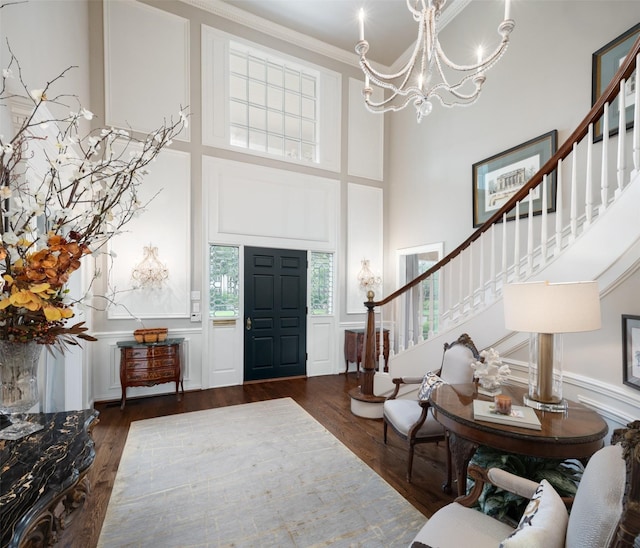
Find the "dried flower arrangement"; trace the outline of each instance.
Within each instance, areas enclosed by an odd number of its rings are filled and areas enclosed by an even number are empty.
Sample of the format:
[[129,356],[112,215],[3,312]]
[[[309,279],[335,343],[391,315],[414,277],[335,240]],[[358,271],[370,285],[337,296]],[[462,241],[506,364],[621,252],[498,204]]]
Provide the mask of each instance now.
[[70,277],[80,266],[84,257],[94,254],[134,216],[141,212],[145,204],[139,203],[137,190],[150,164],[187,125],[187,113],[182,109],[177,120],[172,119],[144,137],[136,137],[131,132],[111,127],[82,132],[83,125],[93,118],[93,114],[79,105],[75,111],[63,116],[52,116],[49,106],[53,104],[58,111],[71,96],[63,95],[50,96],[57,82],[73,67],[69,67],[40,89],[31,89],[25,84],[18,60],[9,47],[9,64],[2,71],[0,86],[0,108],[9,113],[12,104],[18,102],[28,107],[24,116],[18,118],[13,135],[7,138],[0,135],[0,272],[2,279],[0,290],[0,340],[20,342],[34,341],[64,350],[65,346],[78,344],[78,339],[93,340],[83,322],[66,324],[74,315],[73,305],[78,303],[70,298],[66,285]]

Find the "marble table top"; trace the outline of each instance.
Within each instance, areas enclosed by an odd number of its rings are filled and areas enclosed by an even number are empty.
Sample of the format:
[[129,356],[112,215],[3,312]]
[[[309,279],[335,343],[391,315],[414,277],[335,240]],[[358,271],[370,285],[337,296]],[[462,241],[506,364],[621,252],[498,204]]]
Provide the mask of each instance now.
[[95,457],[94,444],[89,432],[91,423],[97,419],[98,412],[92,409],[78,411],[34,414],[28,415],[28,420],[40,422],[43,426],[42,430],[18,440],[0,440],[0,537],[0,547],[17,546],[21,536],[28,530],[33,521],[46,511],[54,500],[77,482],[81,475],[92,463]]

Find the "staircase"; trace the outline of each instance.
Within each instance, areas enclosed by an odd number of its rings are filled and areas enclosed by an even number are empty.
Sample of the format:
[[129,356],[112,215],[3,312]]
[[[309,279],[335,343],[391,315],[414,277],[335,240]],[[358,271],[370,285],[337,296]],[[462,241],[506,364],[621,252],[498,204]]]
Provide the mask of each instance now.
[[[427,363],[437,367],[441,359],[443,345],[465,331],[471,334],[478,348],[494,347],[504,356],[528,343],[528,334],[509,332],[504,327],[502,288],[506,283],[546,280],[555,281],[597,280],[602,296],[622,278],[640,267],[640,223],[638,219],[640,200],[640,75],[636,71],[634,106],[626,108],[625,84],[640,60],[640,37],[610,84],[581,123],[545,165],[501,208],[456,249],[423,274],[380,301],[369,300],[364,355],[364,372],[362,385],[352,391],[352,410],[357,416],[380,417],[383,398],[392,388],[391,378],[406,375],[422,375]],[[389,329],[391,351],[388,363],[375,364],[375,329]],[[556,210],[551,214],[544,206],[540,215],[533,215],[532,200],[526,200],[537,191],[546,205],[549,193],[556,192]],[[626,111],[633,111],[633,132],[617,131],[617,127],[627,127]],[[422,335],[422,324],[427,321],[430,329],[426,337]],[[594,143],[594,135],[598,132],[602,137]],[[429,310],[429,318],[422,316],[425,309]]]

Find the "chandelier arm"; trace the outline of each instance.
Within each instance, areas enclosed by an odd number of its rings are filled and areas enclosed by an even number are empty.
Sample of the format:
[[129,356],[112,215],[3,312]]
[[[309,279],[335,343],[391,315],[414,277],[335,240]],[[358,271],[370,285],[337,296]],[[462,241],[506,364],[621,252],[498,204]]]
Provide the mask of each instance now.
[[[360,59],[360,65],[362,69],[372,82],[380,87],[391,90],[402,95],[406,95],[412,91],[420,91],[417,87],[413,86],[404,91],[401,89],[408,81],[411,75],[412,66],[407,67],[401,72],[391,75],[386,75],[375,70],[371,67],[367,60]],[[399,78],[404,77],[400,87],[391,82],[385,80],[390,80]]]
[[398,92],[395,92],[391,95],[385,99],[384,99],[379,102],[372,101],[369,94],[365,92],[365,102],[366,102],[377,107],[381,107],[385,105],[391,105],[397,97],[405,97],[403,103],[405,107],[415,94],[411,94],[407,93],[402,94]]
[[387,106],[384,105],[389,101],[387,100],[380,103],[374,103],[365,98],[365,107],[370,111],[375,113],[391,111],[397,112],[406,108],[413,99],[412,97],[406,97],[402,103],[395,105],[391,104]]
[[476,91],[468,95],[464,95],[459,93],[454,93],[449,90],[448,91],[459,100],[455,101],[447,101],[439,92],[439,90],[432,90],[427,98],[432,99],[437,98],[441,105],[448,108],[451,108],[455,106],[467,106],[472,104],[476,100],[479,95],[481,88],[476,88]]
[[[415,43],[413,51],[406,64],[397,72],[393,74],[385,74],[374,69],[366,58],[366,52],[368,49],[368,41],[367,44],[367,48],[362,50],[360,57],[360,65],[364,72],[365,67],[370,77],[374,76],[383,81],[396,79],[405,75],[409,75],[414,67],[418,54],[421,49],[420,46],[424,32],[422,25],[419,25],[418,33],[418,37]],[[358,47],[356,47],[356,51],[358,51]]]
[[423,12],[428,8],[425,4],[425,0],[420,0],[422,7],[421,11],[415,8],[411,5],[411,0],[406,0],[407,8],[407,9],[412,13],[414,20],[418,21],[421,17]]
[[446,65],[454,70],[461,71],[478,71],[480,72],[488,70],[501,58],[509,43],[509,38],[507,33],[503,38],[494,51],[487,57],[479,63],[468,65],[459,65],[451,61],[444,52],[438,39],[436,43],[437,56],[442,59]]
[[[424,75],[425,84],[430,81],[431,67],[432,63],[431,59],[434,52],[435,36],[435,25],[432,12],[427,13],[423,11],[420,27],[422,34],[419,38],[422,38],[422,51],[420,72],[421,76]],[[421,82],[421,88],[423,83]]]

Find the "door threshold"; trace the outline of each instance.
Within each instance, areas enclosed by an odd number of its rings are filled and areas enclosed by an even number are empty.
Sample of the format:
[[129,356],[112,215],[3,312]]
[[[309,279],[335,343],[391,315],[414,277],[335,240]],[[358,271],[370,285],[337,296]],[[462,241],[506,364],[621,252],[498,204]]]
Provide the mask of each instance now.
[[243,381],[243,385],[262,383],[267,382],[271,382],[289,380],[301,379],[305,379],[308,377],[305,375],[297,375],[299,376],[294,376],[282,377],[263,379],[247,381]]

